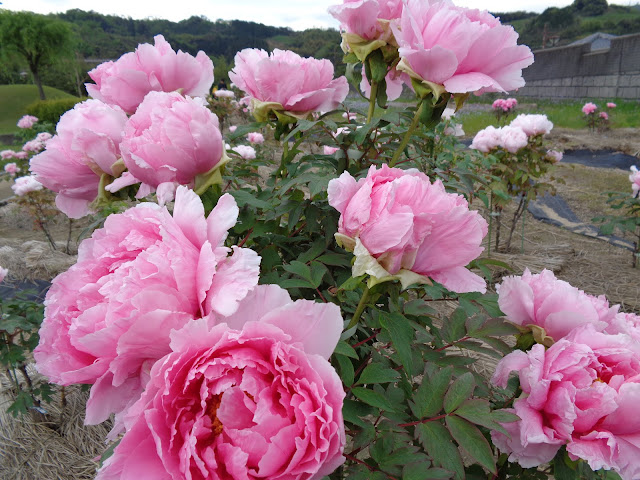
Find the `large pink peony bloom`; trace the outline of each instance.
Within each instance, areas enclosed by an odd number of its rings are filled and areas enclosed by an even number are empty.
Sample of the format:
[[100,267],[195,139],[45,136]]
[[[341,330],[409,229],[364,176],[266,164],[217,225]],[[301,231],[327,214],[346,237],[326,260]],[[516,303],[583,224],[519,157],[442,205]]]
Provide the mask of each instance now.
[[544,270],[538,274],[532,274],[527,268],[521,276],[511,276],[503,278],[502,284],[496,285],[499,305],[509,321],[522,326],[533,326],[537,339],[548,344],[553,340],[557,341],[566,336],[574,328],[584,324],[593,324],[598,331],[604,330],[614,318],[620,305],[611,307],[604,296],[596,297],[589,295],[565,282],[556,278],[552,271]]
[[179,91],[183,94],[195,97],[205,97],[209,92],[214,80],[212,60],[203,52],[199,51],[196,57],[180,51],[176,53],[161,34],[154,37],[155,45],[140,44],[134,52],[126,53],[115,62],[111,61],[102,64],[89,72],[89,76],[96,84],[85,84],[89,95],[108,104],[117,105],[130,114],[134,113],[147,94],[152,91],[162,91],[166,92]]
[[499,128],[500,140],[500,146],[511,153],[516,153],[528,145],[528,137],[525,131],[518,126],[510,125]]
[[137,480],[141,473],[156,480],[222,478],[232,480],[248,479],[317,480],[334,471],[344,460],[342,453],[345,442],[342,408],[344,393],[340,379],[327,360],[336,346],[343,325],[338,306],[301,300],[292,302],[285,290],[273,285],[258,286],[241,304],[239,310],[224,323],[211,327],[205,319],[193,321],[171,335],[171,352],[153,366],[148,384],[140,400],[129,410],[124,419],[127,432],[97,475],[98,480]]
[[536,136],[549,134],[553,128],[553,123],[549,121],[546,115],[540,114],[519,114],[510,124],[511,126],[520,128],[525,132],[527,136]]
[[511,26],[501,25],[500,21],[485,11],[457,7],[447,0],[407,0],[399,24],[391,26],[398,44],[401,60],[397,68],[406,72],[418,81],[426,82],[433,89],[455,94],[510,91],[523,86],[522,69],[533,63],[533,55],[528,47],[516,43],[518,35]]
[[366,177],[357,181],[347,172],[329,182],[328,191],[329,203],[341,213],[336,239],[345,247],[354,251],[356,258],[352,275],[358,276],[366,273],[380,280],[399,278],[405,287],[413,283],[429,283],[429,278],[441,283],[450,290],[457,292],[487,291],[484,279],[464,268],[468,263],[479,256],[483,249],[480,245],[487,232],[487,223],[477,212],[469,210],[467,201],[462,196],[447,193],[441,181],[437,180],[432,184],[427,176],[416,171],[406,171],[384,165],[378,170],[372,165]]
[[283,113],[294,117],[305,118],[315,111],[327,111],[335,109],[346,98],[349,88],[345,76],[333,80],[334,68],[331,62],[324,59],[304,58],[293,52],[275,49],[271,54],[259,49],[245,49],[235,54],[235,68],[229,73],[230,80],[251,98],[251,107],[253,115],[259,120],[266,120],[271,112]]
[[56,204],[61,211],[71,218],[79,218],[90,213],[90,203],[96,199],[101,175],[106,174],[117,177],[124,168],[116,165],[120,155],[119,147],[127,117],[119,107],[112,107],[97,100],[88,100],[77,105],[62,116],[56,128],[58,134],[46,142],[46,150],[30,159],[30,169],[45,187],[57,193]]
[[229,315],[237,309],[238,302],[257,284],[260,258],[250,249],[233,247],[233,253],[223,245],[228,230],[237,222],[238,208],[231,195],[224,195],[206,220],[202,203],[197,195],[185,187],[179,187],[173,214],[154,204],[143,204],[107,218],[104,226],[81,244],[77,264],[54,279],[45,301],[45,317],[40,332],[40,343],[34,353],[38,370],[57,384],[93,383],[85,421],[90,424],[102,422],[113,412],[120,412],[137,399],[147,379],[150,367],[156,360],[169,352],[169,332],[184,325],[191,320],[214,312],[220,315]]
[[510,454],[510,461],[516,461],[525,467],[533,467],[550,461],[561,446],[566,444],[571,459],[585,459],[593,470],[612,469],[618,472],[624,480],[637,479],[640,474],[640,418],[637,414],[637,406],[640,399],[640,344],[626,335],[613,335],[597,332],[592,324],[578,328],[546,350],[543,345],[536,345],[528,352],[516,351],[502,358],[491,381],[504,388],[511,370],[519,374],[522,395],[514,402],[513,412],[522,419],[518,422],[504,425],[512,434],[510,439],[498,432],[492,432],[493,443],[502,451]]
[[145,98],[134,115],[130,117],[125,127],[123,140],[120,146],[124,163],[133,176],[147,186],[160,191],[170,190],[164,201],[171,200],[177,184],[193,186],[199,178],[208,177],[228,160],[224,155],[224,147],[217,117],[204,104],[200,99],[187,98],[177,93],[151,92]]

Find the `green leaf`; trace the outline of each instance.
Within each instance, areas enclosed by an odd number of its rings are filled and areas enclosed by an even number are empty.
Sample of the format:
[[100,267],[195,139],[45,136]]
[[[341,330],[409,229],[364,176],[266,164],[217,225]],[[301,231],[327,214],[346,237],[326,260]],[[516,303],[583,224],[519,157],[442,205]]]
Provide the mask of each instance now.
[[29,394],[21,390],[20,390],[17,395],[14,401],[10,405],[7,409],[7,412],[11,414],[15,417],[27,414],[28,410],[33,404],[33,400]]
[[460,454],[448,431],[440,422],[433,421],[417,425],[416,432],[418,438],[435,465],[439,466],[453,473],[456,480],[461,480],[465,478],[464,468]]
[[355,374],[354,370],[353,365],[350,359],[342,355],[336,355],[334,358],[338,363],[340,371],[340,377],[344,384],[344,385],[349,386],[353,385],[354,381]]
[[459,445],[476,461],[491,472],[497,474],[496,464],[490,444],[478,429],[471,423],[457,416],[447,416],[445,420],[448,430]]
[[421,299],[416,299],[405,303],[403,308],[405,315],[422,316],[432,316],[438,312],[432,307],[428,305],[428,303]]
[[444,408],[446,413],[451,413],[472,395],[474,389],[476,384],[472,373],[467,372],[456,379],[449,388],[444,398]]
[[104,462],[110,457],[113,455],[115,449],[119,444],[122,439],[123,438],[121,438],[116,441],[112,443],[111,444],[103,453],[100,457],[99,462],[99,467],[102,467]]
[[481,338],[489,336],[494,336],[515,335],[520,333],[520,330],[515,326],[501,319],[490,319],[478,330],[468,333],[468,336],[476,338]]
[[326,265],[335,266],[351,267],[351,257],[343,254],[335,253],[329,253],[319,256],[316,260]]
[[309,266],[304,263],[297,260],[293,260],[289,265],[283,265],[284,270],[288,272],[299,276],[312,283],[311,278],[311,271]]
[[491,430],[497,430],[508,435],[507,431],[492,417],[492,413],[490,409],[490,405],[488,401],[483,399],[472,399],[465,402],[455,411],[455,415],[465,419],[477,425],[480,425]]
[[445,395],[450,383],[453,371],[453,367],[449,367],[437,370],[429,379],[426,375],[423,379],[422,383],[414,395],[413,400],[415,405],[412,409],[415,416],[420,419],[432,417],[438,414],[442,409]]
[[392,412],[395,411],[395,407],[382,395],[379,393],[369,389],[358,387],[351,390],[354,395],[361,400],[366,403],[379,409]]
[[293,278],[291,279],[281,279],[276,283],[283,288],[287,289],[294,288],[309,288],[313,289],[315,288],[308,280],[300,279]]
[[412,359],[412,354],[411,350],[414,337],[414,332],[413,328],[407,319],[400,314],[396,313],[380,315],[380,321],[381,325],[389,334],[394,348],[398,354],[399,359],[408,375],[410,376],[413,368]]
[[[416,463],[410,463],[404,466],[402,473],[402,480],[425,480],[425,473],[428,469],[431,463],[432,462],[427,461]],[[448,476],[443,478],[449,478]]]
[[357,384],[368,384],[396,382],[400,378],[400,374],[394,370],[388,367],[385,367],[379,363],[370,363],[363,371],[358,380]]
[[441,330],[442,335],[445,340],[452,343],[464,337],[466,333],[465,323],[467,318],[467,314],[463,308],[458,307],[445,322]]
[[328,269],[324,264],[314,261],[311,264],[311,281],[314,287],[317,288],[321,285],[324,276],[329,273]]
[[350,345],[344,341],[340,341],[336,346],[334,353],[346,356],[357,360],[359,358],[355,349]]
[[246,190],[237,190],[230,192],[235,199],[239,207],[243,207],[246,205],[248,205],[265,210],[273,208],[271,204],[265,201],[261,200],[257,198]]
[[317,238],[314,242],[310,248],[305,252],[299,255],[298,261],[305,264],[310,261],[316,259],[320,255],[326,250],[326,244],[323,238]]

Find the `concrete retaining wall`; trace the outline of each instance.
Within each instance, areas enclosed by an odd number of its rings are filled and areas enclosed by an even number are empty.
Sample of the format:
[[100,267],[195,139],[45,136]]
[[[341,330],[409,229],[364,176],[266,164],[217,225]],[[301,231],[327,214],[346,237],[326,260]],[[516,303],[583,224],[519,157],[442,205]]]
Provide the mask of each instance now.
[[535,63],[523,71],[526,85],[517,92],[517,96],[524,96],[548,98],[574,98],[578,99],[597,98],[607,98],[640,99],[640,33],[613,38],[609,49],[592,51],[589,44],[552,48],[535,51]]

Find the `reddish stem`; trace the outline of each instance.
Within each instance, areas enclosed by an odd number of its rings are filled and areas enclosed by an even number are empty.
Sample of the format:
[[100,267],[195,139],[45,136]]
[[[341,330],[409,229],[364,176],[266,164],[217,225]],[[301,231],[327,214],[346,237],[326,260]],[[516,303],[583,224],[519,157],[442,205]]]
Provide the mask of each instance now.
[[461,339],[446,345],[442,347],[435,350],[437,352],[443,351],[444,350],[448,348],[466,340],[470,339],[472,337],[466,336]]
[[243,246],[249,238],[251,235],[253,231],[253,227],[251,227],[245,237],[238,245],[239,248]]
[[407,423],[397,425],[400,427],[406,427],[415,426],[420,424],[427,423],[433,421],[439,420],[449,415],[447,414],[443,414],[435,417],[414,422]]

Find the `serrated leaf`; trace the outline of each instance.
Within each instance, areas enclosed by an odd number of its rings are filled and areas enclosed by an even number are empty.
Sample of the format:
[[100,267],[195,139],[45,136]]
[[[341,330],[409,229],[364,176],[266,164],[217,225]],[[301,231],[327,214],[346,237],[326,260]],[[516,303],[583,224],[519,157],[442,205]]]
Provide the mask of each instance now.
[[478,399],[472,399],[465,402],[455,411],[455,415],[465,419],[474,424],[483,426],[491,430],[497,430],[508,435],[507,431],[497,422],[492,418],[492,414],[488,400]]
[[311,271],[309,266],[304,263],[297,260],[295,260],[288,264],[283,265],[284,270],[288,272],[299,276],[307,280],[311,283]]
[[434,421],[420,424],[416,428],[416,433],[420,442],[421,442],[434,464],[452,472],[456,480],[461,480],[465,478],[464,468],[460,454],[449,432],[440,422]]
[[467,318],[467,314],[463,308],[459,307],[451,314],[448,320],[445,320],[444,324],[441,330],[441,334],[446,341],[452,343],[464,337],[466,333],[465,323]]
[[413,399],[415,406],[412,410],[415,416],[420,419],[432,417],[438,414],[441,410],[443,406],[444,398],[450,383],[453,371],[452,366],[438,370],[431,378],[424,377],[422,383],[414,395]]
[[384,396],[377,392],[364,388],[360,387],[356,387],[351,390],[354,395],[361,400],[366,403],[374,407],[378,408],[382,410],[391,411],[395,411],[395,407]]
[[[364,428],[364,426],[373,426],[370,422],[361,419],[373,413],[373,408],[361,402],[349,399],[345,399],[344,401],[342,410],[345,421],[358,425]],[[375,438],[375,428],[373,427],[374,433],[373,437]]]
[[425,480],[425,473],[428,469],[431,464],[432,463],[428,461],[423,461],[425,462],[410,463],[404,466],[402,473],[402,480]]
[[385,367],[379,363],[370,363],[363,371],[358,380],[357,384],[375,384],[395,382],[400,379],[400,374],[391,368]]
[[326,244],[324,239],[320,238],[315,240],[311,247],[307,251],[300,254],[297,260],[305,264],[310,261],[316,259],[320,255],[326,250]]
[[453,411],[472,395],[476,385],[475,380],[472,373],[468,372],[459,377],[452,383],[444,397],[444,408],[446,413],[450,413]]
[[456,416],[446,416],[445,421],[448,429],[452,436],[461,447],[476,461],[491,472],[497,474],[495,459],[490,445],[486,439],[478,429],[468,421]]

